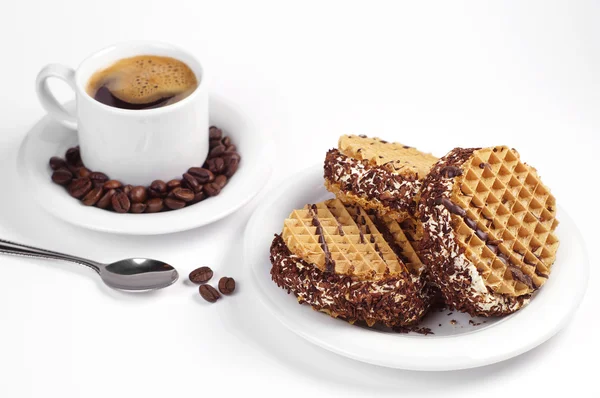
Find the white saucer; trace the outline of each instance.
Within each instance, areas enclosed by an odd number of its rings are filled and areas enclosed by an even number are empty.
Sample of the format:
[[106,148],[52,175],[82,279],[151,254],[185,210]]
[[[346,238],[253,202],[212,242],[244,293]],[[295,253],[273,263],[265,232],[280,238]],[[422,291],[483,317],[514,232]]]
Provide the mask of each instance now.
[[525,352],[546,341],[566,325],[581,301],[586,288],[589,271],[589,262],[577,227],[562,208],[558,208],[560,248],[550,279],[523,310],[503,318],[471,318],[467,315],[449,311],[435,311],[429,314],[420,326],[429,327],[434,334],[425,336],[414,333],[400,334],[354,326],[313,310],[307,305],[299,305],[293,295],[289,295],[273,283],[270,276],[269,248],[275,233],[280,233],[284,220],[293,209],[332,197],[323,187],[322,166],[319,165],[289,179],[283,186],[278,187],[268,194],[250,219],[245,234],[244,250],[245,262],[253,275],[252,279],[261,300],[280,321],[294,332],[315,344],[331,351],[360,361],[393,368],[436,371],[462,369],[482,366],[505,360]]
[[[53,183],[48,162],[51,156],[63,156],[68,148],[77,145],[77,134],[57,124],[47,116],[41,119],[28,133],[21,146],[18,158],[18,169],[28,189],[32,189],[36,200],[43,208],[53,215],[70,223],[86,228],[105,232],[136,235],[149,235],[170,233],[187,230],[205,225],[220,219],[232,213],[251,200],[268,181],[271,173],[274,145],[267,133],[255,129],[250,119],[232,104],[219,97],[210,96],[210,123],[223,129],[225,133],[231,137],[242,157],[239,169],[224,189],[218,196],[179,210],[152,214],[119,214],[83,205],[77,200],[69,196],[64,188]],[[70,103],[66,106],[74,107],[74,103]]]

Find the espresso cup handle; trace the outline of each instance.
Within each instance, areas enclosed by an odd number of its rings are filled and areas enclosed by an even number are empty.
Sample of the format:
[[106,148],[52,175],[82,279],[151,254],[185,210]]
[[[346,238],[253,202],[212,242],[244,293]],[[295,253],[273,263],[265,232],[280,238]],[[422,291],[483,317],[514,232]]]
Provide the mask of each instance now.
[[72,68],[58,64],[51,64],[44,67],[39,73],[36,79],[36,91],[39,99],[43,107],[56,121],[68,128],[75,130],[77,129],[76,115],[66,110],[63,106],[56,98],[49,88],[47,82],[49,78],[57,78],[62,80],[68,84],[74,91],[76,90],[75,77],[75,72]]

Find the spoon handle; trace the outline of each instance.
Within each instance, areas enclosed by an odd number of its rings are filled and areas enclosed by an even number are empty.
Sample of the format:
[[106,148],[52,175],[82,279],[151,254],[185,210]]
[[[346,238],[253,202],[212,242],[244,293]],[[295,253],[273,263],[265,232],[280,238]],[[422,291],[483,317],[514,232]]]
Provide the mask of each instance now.
[[25,245],[0,239],[0,253],[31,257],[62,260],[76,263],[90,268],[99,273],[102,265],[93,261],[74,256]]

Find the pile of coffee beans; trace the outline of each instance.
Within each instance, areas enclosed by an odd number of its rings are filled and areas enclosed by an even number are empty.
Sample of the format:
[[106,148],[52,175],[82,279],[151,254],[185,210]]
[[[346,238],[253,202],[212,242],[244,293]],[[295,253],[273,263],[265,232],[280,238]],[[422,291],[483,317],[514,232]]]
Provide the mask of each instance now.
[[160,180],[153,181],[150,186],[132,186],[116,180],[111,180],[105,173],[89,170],[82,162],[79,147],[70,148],[65,155],[65,159],[52,157],[49,163],[52,170],[52,181],[65,187],[70,195],[82,201],[83,205],[96,207],[121,213],[154,213],[162,211],[175,210],[200,202],[210,197],[218,195],[238,169],[241,157],[231,139],[223,134],[221,129],[214,126],[209,128],[210,146],[208,157],[202,167],[192,167],[179,178],[167,182]]
[[213,276],[213,271],[208,267],[204,266],[194,270],[189,275],[189,280],[196,284],[200,284],[199,289],[200,295],[207,301],[213,303],[221,298],[221,294],[225,295],[229,295],[234,292],[236,284],[234,279],[229,277],[223,277],[219,280],[218,287],[218,291],[213,286],[206,284]]

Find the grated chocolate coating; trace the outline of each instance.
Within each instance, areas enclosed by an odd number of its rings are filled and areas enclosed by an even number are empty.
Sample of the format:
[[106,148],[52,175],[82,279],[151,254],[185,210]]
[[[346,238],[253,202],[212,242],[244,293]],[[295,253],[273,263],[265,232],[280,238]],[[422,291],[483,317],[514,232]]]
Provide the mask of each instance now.
[[331,149],[326,156],[324,166],[324,176],[328,189],[337,194],[341,192],[346,198],[340,197],[340,199],[348,199],[359,204],[365,208],[374,209],[386,214],[399,221],[414,215],[416,208],[416,199],[422,183],[414,176],[404,176],[392,173],[385,167],[370,165],[367,160],[359,160],[345,155],[337,149]]
[[391,276],[377,280],[360,280],[354,276],[324,272],[291,253],[280,235],[275,235],[270,251],[271,271],[272,280],[280,287],[295,295],[300,303],[306,302],[318,311],[326,312],[333,317],[343,319],[351,323],[364,320],[370,327],[379,322],[388,327],[406,326],[417,323],[431,306],[431,289],[420,276],[410,280],[404,276]]
[[419,206],[424,231],[421,243],[420,254],[428,267],[431,279],[439,288],[445,301],[449,308],[468,313],[473,316],[498,316],[513,313],[529,302],[530,294],[515,297],[496,293],[487,288],[482,277],[476,267],[465,255],[465,249],[460,246],[453,228],[452,214],[464,215],[464,210],[450,201],[454,179],[461,172],[460,167],[480,148],[456,148],[438,162],[424,181]]

